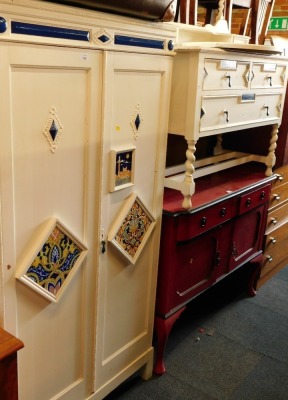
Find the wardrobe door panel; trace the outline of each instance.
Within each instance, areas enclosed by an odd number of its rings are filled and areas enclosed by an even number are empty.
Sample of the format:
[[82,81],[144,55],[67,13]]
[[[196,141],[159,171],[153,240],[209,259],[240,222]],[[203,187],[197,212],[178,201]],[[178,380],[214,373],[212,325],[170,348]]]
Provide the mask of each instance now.
[[[105,251],[100,257],[98,310],[96,348],[96,364],[95,385],[96,391],[107,390],[144,365],[144,377],[151,377],[153,360],[152,337],[157,271],[165,160],[171,60],[167,57],[151,55],[108,53],[106,57],[105,73],[104,132],[102,199],[103,203],[101,225],[102,233],[105,243],[109,238]],[[134,159],[128,170],[132,169],[130,176],[130,182],[126,183],[118,179],[125,170],[127,164],[116,167],[118,161],[128,160],[132,155]],[[145,222],[140,224],[140,211],[129,213],[131,196],[140,199]],[[120,226],[119,238],[123,240],[118,249],[113,239]],[[123,236],[128,236],[129,246],[125,247]],[[138,243],[131,237],[140,234]],[[155,226],[150,232],[147,223]],[[125,215],[129,215],[130,223],[126,222]],[[136,222],[137,229],[132,221]]]
[[[9,212],[3,214],[3,234],[5,242],[3,253],[4,265],[11,265],[5,272],[6,318],[5,327],[16,334],[26,345],[18,355],[19,393],[21,400],[61,398],[78,399],[87,397],[92,392],[93,346],[93,330],[95,315],[96,254],[99,248],[95,245],[98,233],[95,221],[99,220],[100,141],[101,53],[94,51],[31,45],[1,44],[1,51],[6,70],[0,79],[9,82],[9,86],[4,83],[7,104],[3,108],[10,112],[0,113],[5,125],[5,135],[1,136],[1,152],[4,157],[2,183],[2,208]],[[72,245],[65,235],[61,242],[57,242],[55,231],[47,240],[45,250],[40,238],[51,218],[57,218],[72,234]],[[89,252],[76,271],[73,262],[63,263],[77,239],[87,247]],[[36,283],[33,288],[14,278],[25,275],[32,262],[41,251],[43,264],[39,263],[34,275]],[[48,293],[55,297],[55,303],[44,296]],[[49,268],[49,275],[42,281],[45,268]],[[43,260],[47,256],[49,263]]]

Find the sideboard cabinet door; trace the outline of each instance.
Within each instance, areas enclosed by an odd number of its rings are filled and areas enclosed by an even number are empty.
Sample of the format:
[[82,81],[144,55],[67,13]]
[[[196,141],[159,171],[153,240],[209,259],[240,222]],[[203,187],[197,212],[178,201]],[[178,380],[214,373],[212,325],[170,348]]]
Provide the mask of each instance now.
[[233,235],[231,256],[229,269],[230,271],[250,260],[255,257],[262,247],[263,236],[264,232],[267,215],[267,203],[248,212],[235,220],[235,225]]
[[[102,62],[102,54],[96,51],[40,45],[6,43],[2,42],[0,46],[0,75],[1,97],[0,115],[1,125],[0,148],[1,220],[5,300],[4,309],[4,326],[23,341],[25,346],[18,359],[19,393],[21,400],[61,398],[76,400],[89,397],[93,389],[91,375],[93,364],[93,336],[95,316],[96,247],[99,213],[98,205],[100,200],[99,181],[101,163],[100,158]],[[87,256],[67,285],[59,282],[61,297],[54,303],[42,295],[43,291],[37,291],[14,278],[18,273],[19,262],[24,256],[33,255],[20,266],[28,269],[39,250],[40,233],[51,217],[58,219],[78,239],[88,247]],[[56,271],[60,252],[56,245],[53,258]],[[50,289],[56,282],[51,277]]]

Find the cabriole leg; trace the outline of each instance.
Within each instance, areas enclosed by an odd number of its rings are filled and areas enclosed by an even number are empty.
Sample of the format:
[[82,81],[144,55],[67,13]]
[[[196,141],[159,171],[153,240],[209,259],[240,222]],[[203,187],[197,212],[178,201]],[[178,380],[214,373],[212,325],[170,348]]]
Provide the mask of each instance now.
[[158,375],[164,374],[166,370],[163,359],[166,345],[170,332],[174,324],[185,309],[186,305],[179,310],[175,313],[166,319],[159,317],[155,316],[155,325],[154,325],[158,340],[157,345],[156,356],[154,368],[154,373]]

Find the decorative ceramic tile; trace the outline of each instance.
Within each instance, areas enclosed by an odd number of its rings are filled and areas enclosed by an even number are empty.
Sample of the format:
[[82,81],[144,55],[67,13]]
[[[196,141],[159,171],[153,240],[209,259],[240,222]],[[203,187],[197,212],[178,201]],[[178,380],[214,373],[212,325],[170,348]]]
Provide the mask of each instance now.
[[56,112],[56,111],[55,107],[52,107],[49,113],[49,116],[45,126],[43,132],[49,144],[51,152],[54,154],[57,148],[58,142],[62,133],[63,127]]
[[93,36],[93,41],[98,44],[103,45],[109,44],[112,40],[111,35],[109,32],[104,29],[100,29],[100,30],[94,33]]
[[143,124],[144,119],[140,110],[140,106],[138,103],[135,109],[131,122],[130,120],[130,123],[133,130],[134,135],[134,139],[137,140],[139,134]]
[[131,147],[131,148],[115,150],[111,150],[110,163],[111,163],[110,192],[116,191],[130,186],[134,184],[135,160],[135,147]]
[[127,200],[123,208],[120,212],[108,236],[108,240],[121,252],[130,263],[135,264],[143,249],[155,225],[155,220],[141,201],[137,194],[132,194]]
[[54,301],[58,300],[59,296],[69,280],[78,268],[86,255],[87,251],[87,247],[82,243],[62,224],[57,219],[51,219],[47,225],[41,239],[41,243],[39,248],[39,242],[35,243],[36,252],[33,251],[32,255],[27,251],[29,259],[22,263],[25,269],[18,277],[22,281],[50,300]]

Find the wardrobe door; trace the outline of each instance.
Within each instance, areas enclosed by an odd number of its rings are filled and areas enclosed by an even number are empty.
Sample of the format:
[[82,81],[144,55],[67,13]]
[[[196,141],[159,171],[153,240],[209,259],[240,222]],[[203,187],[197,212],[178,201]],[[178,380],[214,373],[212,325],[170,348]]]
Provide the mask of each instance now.
[[152,373],[153,356],[152,339],[159,244],[166,148],[167,122],[171,68],[171,58],[165,56],[125,53],[107,53],[105,65],[105,81],[103,133],[103,170],[101,227],[103,243],[103,252],[100,257],[97,324],[95,392],[107,393],[134,372],[143,367],[143,378],[149,378]]
[[5,303],[3,313],[3,324],[7,330],[21,338],[25,346],[18,355],[19,395],[20,400],[40,399],[44,400],[53,398],[75,400],[87,398],[93,390],[93,352],[95,317],[95,301],[98,248],[97,244],[100,196],[100,136],[102,69],[102,56],[99,52],[80,49],[26,44],[0,43],[1,67],[0,80],[2,95],[0,110],[1,130],[1,180],[2,259],[3,265]]

